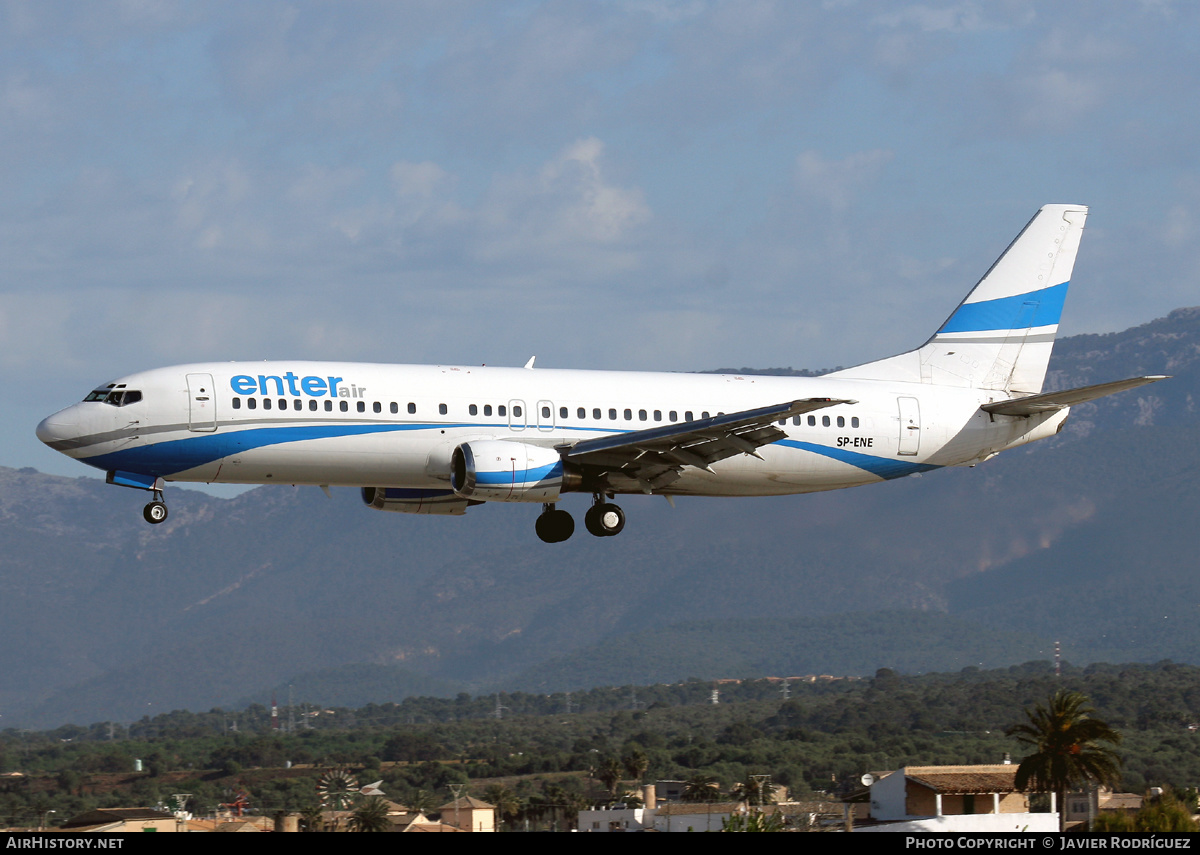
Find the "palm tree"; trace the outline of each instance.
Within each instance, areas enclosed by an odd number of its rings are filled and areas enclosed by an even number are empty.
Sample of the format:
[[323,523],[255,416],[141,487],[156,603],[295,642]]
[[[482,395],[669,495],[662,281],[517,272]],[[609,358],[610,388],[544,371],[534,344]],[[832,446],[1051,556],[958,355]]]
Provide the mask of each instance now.
[[626,772],[637,784],[641,784],[649,765],[649,761],[646,754],[641,748],[635,747],[622,758],[622,763]]
[[384,800],[376,796],[372,796],[360,802],[353,812],[349,822],[349,829],[354,832],[382,832],[387,831],[390,825],[387,805]]
[[748,805],[762,805],[773,801],[776,788],[765,776],[752,776],[748,782],[737,784],[731,792],[731,796],[737,801],[746,803]]
[[496,807],[497,829],[505,822],[512,823],[521,812],[524,806],[521,799],[511,790],[498,783],[493,783],[484,790],[484,799]]
[[615,756],[606,756],[595,772],[595,777],[608,789],[610,798],[614,797],[624,769],[623,764]]
[[685,782],[682,799],[687,802],[714,802],[721,796],[718,782],[714,777],[697,774]]
[[1010,727],[1006,732],[1035,750],[1019,764],[1015,782],[1017,789],[1057,793],[1061,829],[1065,829],[1065,797],[1069,789],[1086,784],[1112,785],[1119,780],[1120,758],[1111,747],[1120,743],[1122,735],[1103,722],[1092,717],[1094,710],[1085,696],[1079,692],[1059,690],[1049,700],[1047,705],[1037,705],[1032,711],[1026,710],[1028,722]]

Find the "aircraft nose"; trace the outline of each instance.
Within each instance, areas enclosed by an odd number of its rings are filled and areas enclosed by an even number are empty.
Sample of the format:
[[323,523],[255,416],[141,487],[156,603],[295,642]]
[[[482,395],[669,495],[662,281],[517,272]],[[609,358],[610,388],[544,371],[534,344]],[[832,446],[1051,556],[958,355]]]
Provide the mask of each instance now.
[[76,421],[65,409],[44,419],[36,426],[36,434],[39,440],[53,448],[58,447],[78,435],[78,425]]

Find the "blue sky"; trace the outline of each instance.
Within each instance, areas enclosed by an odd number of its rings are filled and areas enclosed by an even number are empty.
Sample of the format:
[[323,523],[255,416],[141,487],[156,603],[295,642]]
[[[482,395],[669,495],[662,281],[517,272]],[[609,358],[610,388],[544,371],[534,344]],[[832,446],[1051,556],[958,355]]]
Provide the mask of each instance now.
[[733,366],[829,367],[874,359],[924,341],[1042,203],[1079,202],[1093,206],[1061,331],[1111,332],[1199,302],[1200,10],[1187,2],[724,2],[652,0],[585,2],[32,2],[0,1],[0,374],[7,389],[1,464],[84,474],[32,437],[36,420],[124,372],[189,361],[288,358],[521,365],[534,353],[542,367],[686,370]]

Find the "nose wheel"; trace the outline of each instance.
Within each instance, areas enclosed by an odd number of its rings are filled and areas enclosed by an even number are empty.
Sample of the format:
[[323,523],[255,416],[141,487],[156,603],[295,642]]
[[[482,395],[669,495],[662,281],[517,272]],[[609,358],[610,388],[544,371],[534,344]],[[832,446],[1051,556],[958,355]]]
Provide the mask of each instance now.
[[595,502],[585,515],[585,526],[590,533],[598,537],[614,536],[622,531],[625,525],[625,515],[618,505],[603,501],[602,497],[597,497]]
[[151,524],[159,524],[166,520],[168,516],[168,510],[166,505],[162,500],[161,494],[156,492],[154,500],[147,504],[143,510],[143,516],[146,521]]
[[574,531],[575,524],[573,519],[568,512],[556,509],[555,504],[544,504],[544,509],[537,519],[535,525],[535,530],[538,536],[543,542],[552,543],[561,542],[570,538]]

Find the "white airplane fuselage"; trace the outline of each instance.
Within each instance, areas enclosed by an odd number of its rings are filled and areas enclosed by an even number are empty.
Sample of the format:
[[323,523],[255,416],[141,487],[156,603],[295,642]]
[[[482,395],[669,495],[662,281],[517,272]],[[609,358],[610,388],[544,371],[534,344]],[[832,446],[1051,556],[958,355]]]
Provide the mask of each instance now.
[[842,398],[856,401],[783,420],[786,438],[760,448],[758,457],[743,454],[712,464],[710,472],[688,466],[676,481],[653,492],[670,495],[763,496],[803,493],[865,484],[944,466],[977,462],[1005,448],[1054,433],[1067,411],[1047,415],[1037,420],[990,417],[978,408],[996,397],[982,390],[846,379],[314,362],[196,364],[157,369],[123,377],[109,385],[142,393],[139,401],[121,407],[100,401],[76,403],[45,420],[38,434],[52,446],[98,469],[138,473],[171,481],[241,484],[275,483],[449,490],[452,452],[462,443],[477,440],[515,441],[551,449],[592,437],[683,423],[802,398]]

